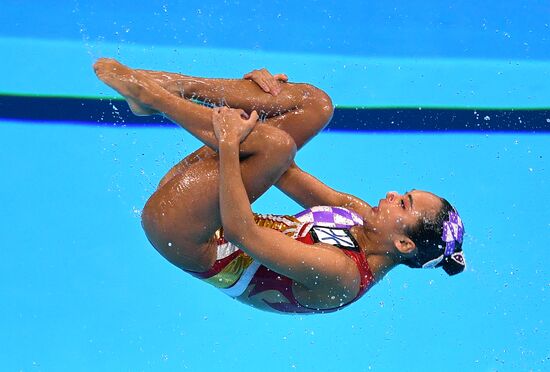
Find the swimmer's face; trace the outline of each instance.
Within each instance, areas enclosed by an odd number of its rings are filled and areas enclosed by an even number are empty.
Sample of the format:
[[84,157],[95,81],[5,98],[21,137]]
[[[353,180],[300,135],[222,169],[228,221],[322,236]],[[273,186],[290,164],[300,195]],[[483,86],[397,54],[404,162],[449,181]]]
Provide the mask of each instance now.
[[394,192],[388,192],[385,198],[380,200],[378,206],[372,207],[372,218],[369,219],[369,225],[379,233],[384,236],[387,242],[397,246],[398,249],[404,253],[409,253],[408,248],[415,249],[414,245],[405,247],[407,252],[402,251],[399,242],[407,241],[408,238],[405,233],[406,229],[415,226],[419,222],[421,218],[434,218],[442,206],[440,198],[433,194],[428,192],[418,190],[414,190],[401,194]]

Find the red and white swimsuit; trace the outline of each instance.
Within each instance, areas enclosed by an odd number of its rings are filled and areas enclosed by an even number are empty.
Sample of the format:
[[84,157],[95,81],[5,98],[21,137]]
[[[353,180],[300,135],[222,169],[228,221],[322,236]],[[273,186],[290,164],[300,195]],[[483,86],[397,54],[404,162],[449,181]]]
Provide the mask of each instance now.
[[355,298],[350,301],[335,308],[327,309],[316,309],[303,306],[296,299],[292,290],[293,280],[269,269],[249,256],[237,247],[223,238],[223,232],[221,228],[217,233],[217,260],[210,270],[201,273],[188,272],[194,276],[215,286],[232,297],[240,297],[249,286],[253,286],[247,296],[251,297],[265,291],[278,291],[281,297],[289,302],[270,302],[263,300],[266,305],[275,311],[286,313],[324,313],[336,311],[359,299],[374,283],[374,278],[365,257],[350,232],[351,227],[364,224],[361,217],[354,212],[340,207],[328,207],[320,206],[308,209],[294,216],[255,215],[255,221],[260,226],[273,229],[306,244],[312,244],[320,242],[341,248],[343,252],[354,260],[361,276],[360,289]]

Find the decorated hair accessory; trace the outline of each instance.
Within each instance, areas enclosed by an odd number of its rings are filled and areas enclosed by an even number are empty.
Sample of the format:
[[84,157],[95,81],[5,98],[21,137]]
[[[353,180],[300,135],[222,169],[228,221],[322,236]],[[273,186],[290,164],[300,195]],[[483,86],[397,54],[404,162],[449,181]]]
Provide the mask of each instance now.
[[454,275],[464,270],[466,264],[462,250],[456,248],[456,243],[463,243],[464,227],[461,219],[457,211],[455,210],[449,212],[449,219],[443,222],[443,226],[442,239],[445,243],[445,248],[443,253],[429,261],[425,262],[422,266],[422,268],[433,268],[442,266],[449,275]]
[[447,257],[451,256],[455,251],[456,242],[462,243],[463,239],[464,231],[464,227],[461,219],[456,210],[449,212],[449,219],[443,223],[443,227],[442,240],[446,242],[446,248],[445,246],[444,256]]

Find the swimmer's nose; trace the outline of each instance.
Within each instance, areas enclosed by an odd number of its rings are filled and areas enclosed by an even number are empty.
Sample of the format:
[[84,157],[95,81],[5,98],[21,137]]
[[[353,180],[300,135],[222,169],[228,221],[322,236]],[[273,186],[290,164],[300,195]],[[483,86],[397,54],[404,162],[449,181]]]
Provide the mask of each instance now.
[[388,202],[392,202],[396,196],[397,193],[395,191],[391,191],[386,194],[386,199]]

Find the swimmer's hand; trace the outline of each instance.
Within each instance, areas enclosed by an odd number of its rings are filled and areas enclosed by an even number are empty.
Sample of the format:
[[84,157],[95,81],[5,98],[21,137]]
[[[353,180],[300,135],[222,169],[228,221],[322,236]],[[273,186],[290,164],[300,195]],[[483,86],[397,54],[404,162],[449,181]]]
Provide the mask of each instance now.
[[244,111],[240,109],[233,109],[226,107],[218,107],[213,109],[213,126],[216,137],[219,142],[226,141],[239,143],[243,141],[255,126],[259,117],[256,111],[254,111],[249,115]]
[[287,82],[289,77],[285,74],[278,74],[272,75],[267,69],[263,68],[262,69],[254,70],[244,75],[243,79],[248,79],[253,81],[260,86],[260,87],[264,92],[272,94],[273,96],[277,96],[281,91],[281,86],[280,82]]

